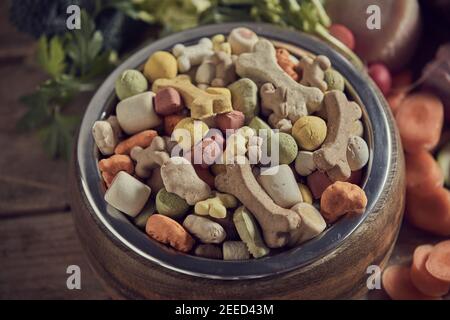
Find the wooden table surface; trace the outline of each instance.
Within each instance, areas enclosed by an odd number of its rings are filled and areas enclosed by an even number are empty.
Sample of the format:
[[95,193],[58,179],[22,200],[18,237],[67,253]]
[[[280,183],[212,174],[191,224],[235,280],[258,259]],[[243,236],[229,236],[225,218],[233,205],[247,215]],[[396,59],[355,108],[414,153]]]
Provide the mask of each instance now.
[[[0,3],[0,81],[0,281],[0,299],[109,299],[108,295],[88,265],[75,231],[66,194],[68,164],[61,160],[51,160],[43,151],[35,134],[23,134],[16,131],[16,122],[26,109],[17,100],[22,95],[30,92],[46,77],[35,67],[30,58],[33,47],[33,40],[16,32],[7,22],[6,0]],[[405,222],[391,260],[395,263],[406,263],[410,260],[412,251],[419,244],[436,242],[441,240],[409,226]],[[66,270],[69,265],[78,265],[81,269],[81,290],[69,290],[66,286],[67,277]],[[369,294],[368,298],[386,298],[382,291],[377,290]],[[77,102],[78,109],[86,106],[89,96]]]

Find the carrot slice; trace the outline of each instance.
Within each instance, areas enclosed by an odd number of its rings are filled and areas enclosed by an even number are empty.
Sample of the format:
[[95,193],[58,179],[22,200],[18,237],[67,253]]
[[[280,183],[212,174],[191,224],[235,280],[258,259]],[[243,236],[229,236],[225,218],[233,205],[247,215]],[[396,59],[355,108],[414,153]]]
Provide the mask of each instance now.
[[450,283],[450,240],[449,240],[438,243],[432,250],[426,263],[426,268],[429,273],[436,278],[440,280],[445,281]]
[[433,300],[437,298],[431,297],[424,294],[415,288],[411,280],[410,275],[410,268],[405,266],[393,265],[385,269],[382,276],[382,282],[384,289],[391,299],[396,300]]
[[429,93],[419,93],[410,95],[404,99],[396,112],[395,118],[399,129],[404,148],[408,153],[416,153],[422,150],[432,150],[438,144],[444,120],[444,110],[442,102],[436,96]]
[[408,192],[419,193],[431,192],[435,189],[443,186],[444,182],[444,177],[441,169],[438,164],[429,152],[423,151],[415,154],[406,154],[405,161],[406,159],[406,184]]
[[450,191],[444,188],[436,188],[433,192],[427,193],[415,193],[407,192],[406,197],[406,216],[411,224],[419,228],[441,236],[450,236]]
[[416,248],[413,255],[413,260],[411,268],[411,280],[415,287],[424,294],[435,297],[441,297],[447,293],[450,289],[450,282],[443,281],[432,276],[428,271],[425,266],[427,261],[430,254],[433,250],[433,245],[421,245]]
[[398,109],[405,98],[406,96],[406,92],[402,91],[394,91],[396,92],[391,92],[386,98],[387,101],[394,115]]

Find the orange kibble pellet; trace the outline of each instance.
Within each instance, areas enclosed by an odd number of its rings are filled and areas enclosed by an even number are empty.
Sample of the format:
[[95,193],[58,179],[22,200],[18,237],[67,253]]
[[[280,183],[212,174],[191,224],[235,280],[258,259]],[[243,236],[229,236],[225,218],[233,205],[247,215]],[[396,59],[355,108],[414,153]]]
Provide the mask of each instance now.
[[189,233],[176,221],[166,216],[159,214],[153,214],[147,221],[146,227],[146,231],[147,235],[161,243],[168,244],[177,250],[183,252],[188,252],[194,247],[195,241]]
[[138,146],[143,148],[147,148],[158,134],[156,131],[152,130],[147,130],[145,131],[144,131],[134,135],[127,139],[119,143],[115,149],[115,153],[118,154],[130,154],[131,150],[135,147]]

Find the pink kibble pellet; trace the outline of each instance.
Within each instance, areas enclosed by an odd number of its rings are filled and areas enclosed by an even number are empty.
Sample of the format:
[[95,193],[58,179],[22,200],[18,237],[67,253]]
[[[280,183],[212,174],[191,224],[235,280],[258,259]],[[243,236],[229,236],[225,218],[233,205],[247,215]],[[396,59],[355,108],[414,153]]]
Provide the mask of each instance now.
[[241,112],[236,110],[228,113],[220,114],[216,116],[216,124],[218,128],[224,132],[228,129],[231,129],[236,130],[244,126],[245,119],[245,115]]
[[176,89],[170,88],[165,88],[159,91],[158,92],[155,97],[155,111],[159,114],[165,116],[173,114],[180,112],[183,108],[183,103],[180,95]]
[[307,179],[307,184],[311,191],[315,199],[320,199],[323,193],[326,189],[328,187],[333,184],[332,182],[326,174],[326,173],[319,171],[315,171],[315,172],[308,176]]

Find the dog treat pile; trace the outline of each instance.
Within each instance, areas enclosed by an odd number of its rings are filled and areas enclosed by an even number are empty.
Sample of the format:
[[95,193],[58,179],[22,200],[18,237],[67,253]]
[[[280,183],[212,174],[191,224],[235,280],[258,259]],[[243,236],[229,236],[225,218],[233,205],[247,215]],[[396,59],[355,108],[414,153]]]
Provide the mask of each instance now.
[[364,137],[361,108],[357,103],[347,100],[344,78],[332,68],[330,60],[324,56],[310,56],[296,57],[246,28],[236,28],[228,36],[220,35],[203,39],[191,46],[176,44],[170,52],[154,52],[142,70],[126,70],[117,79],[115,89],[119,101],[114,115],[93,125],[93,137],[102,156],[98,166],[106,186],[105,201],[125,214],[150,237],[179,251],[210,259],[239,260],[263,257],[271,253],[271,249],[295,247],[317,236],[343,216],[363,213],[367,205],[366,193],[360,188],[362,173],[369,160],[369,149]]

